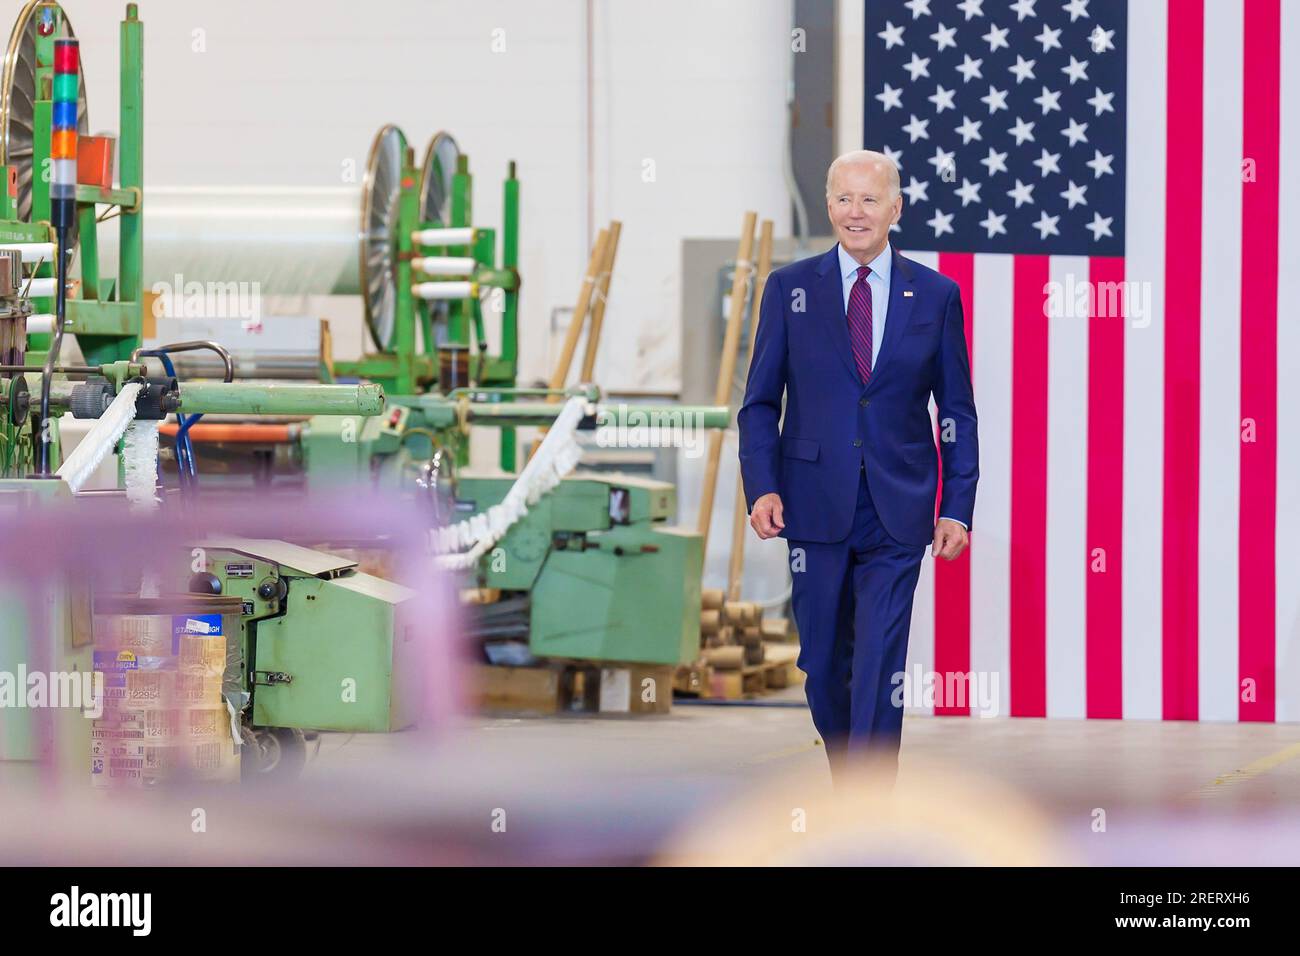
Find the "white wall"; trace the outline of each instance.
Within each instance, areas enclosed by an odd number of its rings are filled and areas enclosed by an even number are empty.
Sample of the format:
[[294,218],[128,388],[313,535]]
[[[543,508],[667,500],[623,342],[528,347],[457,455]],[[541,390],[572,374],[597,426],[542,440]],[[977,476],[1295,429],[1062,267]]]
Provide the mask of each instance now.
[[[360,173],[373,134],[385,121],[400,124],[419,154],[434,131],[449,129],[472,159],[477,221],[500,225],[500,181],[509,158],[517,160],[522,184],[520,349],[525,378],[547,375],[567,314],[552,328],[552,309],[573,305],[590,244],[588,205],[597,228],[613,216],[625,223],[597,377],[612,387],[674,389],[679,385],[679,249],[683,236],[733,236],[747,207],[775,218],[778,236],[789,231],[781,164],[784,69],[789,27],[789,0],[665,0],[653,4],[593,0],[592,178],[587,176],[586,0],[396,0],[371,6],[348,0],[142,0],[139,12],[145,23],[145,181],[155,185],[337,185]],[[92,131],[117,130],[118,24],[126,4],[102,0],[66,0],[86,65]],[[303,304],[333,319],[340,353],[361,348],[359,302]],[[642,178],[646,159],[654,161],[654,182]]]

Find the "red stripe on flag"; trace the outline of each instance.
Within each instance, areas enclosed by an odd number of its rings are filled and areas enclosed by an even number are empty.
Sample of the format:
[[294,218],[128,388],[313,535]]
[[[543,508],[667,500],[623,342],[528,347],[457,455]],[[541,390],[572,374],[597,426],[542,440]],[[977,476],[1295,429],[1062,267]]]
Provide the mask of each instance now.
[[1125,304],[1123,300],[1124,262],[1123,258],[1091,257],[1088,271],[1095,298],[1089,328],[1086,545],[1086,713],[1089,718],[1121,719],[1122,715],[1122,556]]
[[1010,563],[1010,696],[1012,716],[1042,717],[1046,715],[1046,544],[1047,536],[1048,324],[1045,315],[1046,288],[1050,278],[1050,257],[1025,255],[1014,258],[1012,365]]
[[1240,721],[1274,721],[1275,713],[1276,518],[1278,253],[1280,101],[1280,0],[1245,0],[1244,39],[1243,156],[1254,163],[1254,180],[1243,175],[1241,317],[1241,425],[1239,541],[1239,688],[1253,684],[1253,699],[1239,699]]
[[[969,674],[971,657],[970,548],[960,556],[951,562],[935,557],[935,631],[934,670],[944,681],[943,687],[966,687],[966,699],[962,705],[935,705],[935,715],[969,716],[971,686],[948,681],[947,674]],[[966,253],[941,253],[938,262],[939,271],[954,280],[959,288],[964,319],[964,329],[969,356],[972,352],[974,301],[974,255]],[[941,436],[945,424],[940,420],[938,424]]]
[[1194,720],[1198,718],[1198,620],[1200,361],[1203,140],[1204,0],[1170,0],[1168,11],[1167,123],[1165,273],[1165,348],[1162,582],[1162,638],[1163,718]]

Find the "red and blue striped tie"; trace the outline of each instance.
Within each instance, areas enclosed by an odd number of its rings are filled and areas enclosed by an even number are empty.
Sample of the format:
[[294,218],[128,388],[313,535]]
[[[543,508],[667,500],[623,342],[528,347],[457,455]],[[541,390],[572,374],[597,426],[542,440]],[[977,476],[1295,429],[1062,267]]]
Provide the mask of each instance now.
[[848,303],[847,314],[851,347],[860,377],[864,385],[869,383],[872,369],[873,320],[871,291],[868,284],[868,276],[871,271],[869,266],[862,266],[857,269],[858,277],[851,290]]

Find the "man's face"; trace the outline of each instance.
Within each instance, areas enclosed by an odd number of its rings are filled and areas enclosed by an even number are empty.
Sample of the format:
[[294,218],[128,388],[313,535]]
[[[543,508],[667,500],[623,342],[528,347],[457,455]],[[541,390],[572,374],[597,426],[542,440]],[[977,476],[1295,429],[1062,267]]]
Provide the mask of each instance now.
[[847,164],[836,169],[832,178],[830,194],[827,200],[828,216],[842,247],[864,265],[881,253],[888,240],[890,226],[898,221],[902,207],[902,196],[891,197],[888,173],[882,162]]

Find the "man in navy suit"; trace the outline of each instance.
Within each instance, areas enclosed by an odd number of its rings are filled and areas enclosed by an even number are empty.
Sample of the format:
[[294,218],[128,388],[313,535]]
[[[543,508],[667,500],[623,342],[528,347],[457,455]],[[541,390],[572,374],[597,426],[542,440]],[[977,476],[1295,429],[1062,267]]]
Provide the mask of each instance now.
[[[825,743],[834,778],[852,753],[882,756],[895,771],[904,710],[893,694],[904,673],[914,591],[925,551],[952,561],[967,547],[978,476],[977,423],[959,290],[954,281],[899,254],[889,243],[890,226],[900,219],[902,204],[898,167],[886,155],[866,150],[843,154],[827,170],[827,211],[839,243],[829,252],[789,264],[770,275],[763,296],[744,402],[738,416],[741,470],[751,525],[762,539],[783,535],[789,544],[793,585],[792,607],[802,643],[798,665],[806,673],[806,693],[814,722]],[[932,394],[938,409],[939,452],[928,407]],[[942,499],[935,510],[941,461]]]

